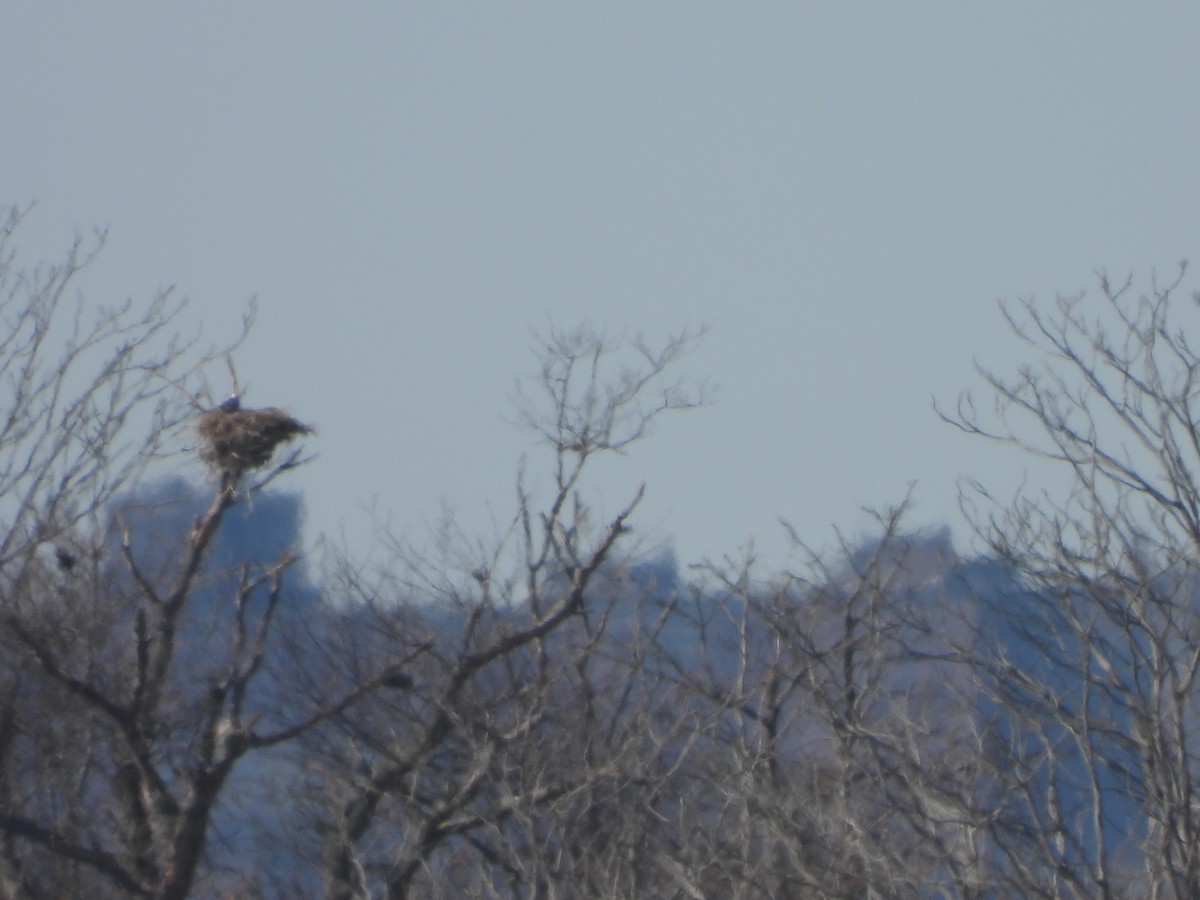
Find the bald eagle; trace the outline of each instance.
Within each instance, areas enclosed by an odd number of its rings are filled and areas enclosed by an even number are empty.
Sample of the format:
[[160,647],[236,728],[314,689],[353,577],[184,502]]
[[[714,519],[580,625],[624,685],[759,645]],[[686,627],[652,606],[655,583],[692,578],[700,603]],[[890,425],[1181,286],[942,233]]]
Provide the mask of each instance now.
[[197,428],[201,439],[199,454],[202,460],[224,478],[236,483],[244,473],[266,465],[279,445],[314,431],[311,427],[300,422],[281,410],[273,407],[261,409],[241,409],[239,404],[226,401],[217,408],[207,411],[200,417]]

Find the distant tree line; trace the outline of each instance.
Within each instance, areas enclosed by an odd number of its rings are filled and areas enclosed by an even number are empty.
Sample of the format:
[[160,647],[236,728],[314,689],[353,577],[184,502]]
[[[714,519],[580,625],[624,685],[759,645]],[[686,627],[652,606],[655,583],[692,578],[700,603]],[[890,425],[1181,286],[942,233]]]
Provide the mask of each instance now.
[[216,407],[242,340],[211,347],[185,335],[183,307],[171,294],[101,310],[81,298],[75,283],[102,242],[78,242],[57,265],[25,266],[14,249],[22,212],[9,209],[0,226],[0,784],[0,897],[529,898],[1200,897],[1200,687],[1200,503],[1195,310],[1177,301],[1178,281],[1140,293],[1102,279],[1095,295],[1003,309],[1032,360],[1012,377],[981,370],[986,404],[967,394],[940,415],[954,426],[1056,463],[1064,489],[998,500],[974,482],[962,490],[979,542],[974,557],[959,557],[945,532],[912,531],[904,503],[878,513],[876,534],[817,554],[795,539],[799,569],[767,572],[749,555],[685,569],[639,548],[631,534],[641,492],[603,517],[590,489],[596,460],[635,450],[661,416],[705,405],[706,391],[676,374],[699,335],[687,331],[658,344],[611,338],[586,328],[543,335],[516,414],[542,448],[520,467],[508,529],[488,543],[446,526],[430,548],[381,533],[386,552],[366,561],[347,548],[310,561],[298,556],[300,498],[284,490],[303,450],[204,476],[194,423]]

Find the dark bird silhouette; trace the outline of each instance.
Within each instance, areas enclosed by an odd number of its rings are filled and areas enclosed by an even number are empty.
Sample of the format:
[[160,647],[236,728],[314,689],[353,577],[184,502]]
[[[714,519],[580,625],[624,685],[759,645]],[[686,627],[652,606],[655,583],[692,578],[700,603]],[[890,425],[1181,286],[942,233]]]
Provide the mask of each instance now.
[[72,553],[60,546],[55,546],[55,555],[57,564],[60,569],[65,572],[69,572],[73,569],[77,562],[77,557]]
[[398,670],[394,670],[385,674],[382,680],[382,684],[387,687],[403,690],[407,690],[412,688],[414,683],[412,678],[405,672]]
[[236,412],[240,410],[240,396],[237,392],[233,393],[218,405],[218,409],[223,412]]
[[235,483],[245,473],[266,465],[279,445],[314,431],[311,427],[300,422],[281,410],[273,407],[261,409],[241,409],[235,394],[217,408],[204,413],[200,418],[197,426],[200,437],[199,455],[215,472]]

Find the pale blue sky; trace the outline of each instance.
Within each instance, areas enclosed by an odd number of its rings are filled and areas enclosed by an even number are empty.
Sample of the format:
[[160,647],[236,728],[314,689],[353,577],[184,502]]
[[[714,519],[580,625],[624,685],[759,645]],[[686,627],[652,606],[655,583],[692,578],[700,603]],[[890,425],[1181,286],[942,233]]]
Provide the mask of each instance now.
[[515,465],[526,441],[503,422],[514,377],[530,369],[530,327],[584,321],[654,336],[705,323],[711,332],[688,369],[720,386],[715,407],[669,422],[626,463],[606,468],[596,490],[612,511],[638,479],[649,483],[640,532],[673,542],[683,562],[733,552],[751,536],[770,555],[783,547],[779,516],[820,546],[834,524],[855,531],[862,506],[895,503],[916,480],[914,525],[955,520],[955,480],[964,473],[1011,486],[1024,462],[940,425],[929,404],[974,384],[973,356],[1004,369],[1019,359],[994,306],[997,298],[1073,293],[1094,284],[1094,270],[1148,277],[1194,255],[1200,219],[1200,6],[1180,3],[611,3],[407,4],[45,2],[7,5],[0,29],[0,200],[38,203],[24,245],[43,256],[58,252],[76,228],[110,227],[109,249],[88,284],[97,302],[177,283],[216,334],[229,334],[251,295],[260,300],[259,328],[238,364],[253,405],[279,404],[320,426],[317,462],[290,482],[309,498],[309,530],[363,540],[372,501],[415,537],[450,504],[473,532],[511,511]]

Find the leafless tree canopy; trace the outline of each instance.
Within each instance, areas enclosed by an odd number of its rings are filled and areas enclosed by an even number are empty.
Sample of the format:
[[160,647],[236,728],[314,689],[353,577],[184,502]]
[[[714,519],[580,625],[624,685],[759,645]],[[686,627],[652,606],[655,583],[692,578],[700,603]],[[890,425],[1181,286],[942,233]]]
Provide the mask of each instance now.
[[99,310],[83,300],[78,284],[103,237],[77,243],[58,266],[23,267],[15,245],[22,214],[9,210],[0,236],[0,389],[5,399],[0,425],[0,897],[645,898],[1200,897],[1200,809],[1197,805],[1200,499],[1192,304],[1177,302],[1178,284],[1153,285],[1145,296],[1102,280],[1096,295],[1005,309],[1032,360],[1013,377],[982,371],[987,403],[968,393],[942,418],[975,435],[1012,445],[1058,467],[1060,488],[997,503],[978,478],[962,494],[981,541],[977,556],[959,557],[945,532],[911,531],[904,503],[878,513],[871,533],[816,554],[796,538],[796,567],[766,572],[750,553],[681,570],[632,535],[641,489],[603,516],[595,500],[593,468],[606,454],[634,454],[661,416],[705,405],[708,394],[678,373],[697,332],[659,342],[558,328],[536,338],[536,369],[517,391],[515,419],[542,447],[517,467],[517,502],[497,537],[482,541],[449,522],[426,544],[381,531],[384,553],[365,560],[347,548],[307,562],[270,512],[300,501],[282,492],[304,460],[278,449],[312,430],[280,409],[214,404],[241,340],[209,347],[188,336],[186,306],[171,295]]
[[[1020,884],[1036,881],[1054,895],[1189,897],[1200,893],[1200,835],[1197,831],[1197,668],[1200,663],[1196,558],[1200,543],[1200,452],[1196,408],[1200,359],[1191,346],[1196,328],[1196,304],[1177,297],[1185,272],[1141,295],[1130,280],[1117,286],[1101,276],[1097,295],[1060,299],[1047,310],[1030,301],[1004,311],[1015,333],[1030,345],[1037,357],[1014,378],[981,372],[995,399],[993,416],[981,416],[968,396],[948,419],[971,433],[1008,443],[1059,465],[1065,487],[999,507],[982,488],[964,495],[991,556],[1009,563],[1027,590],[1020,614],[1009,618],[1014,647],[993,653],[978,668],[994,703],[1021,712],[997,747],[1005,764],[1027,775],[1009,795],[1016,823],[1004,836],[1004,851],[1031,871]],[[1032,666],[1013,656],[1017,645],[1037,662]]]

